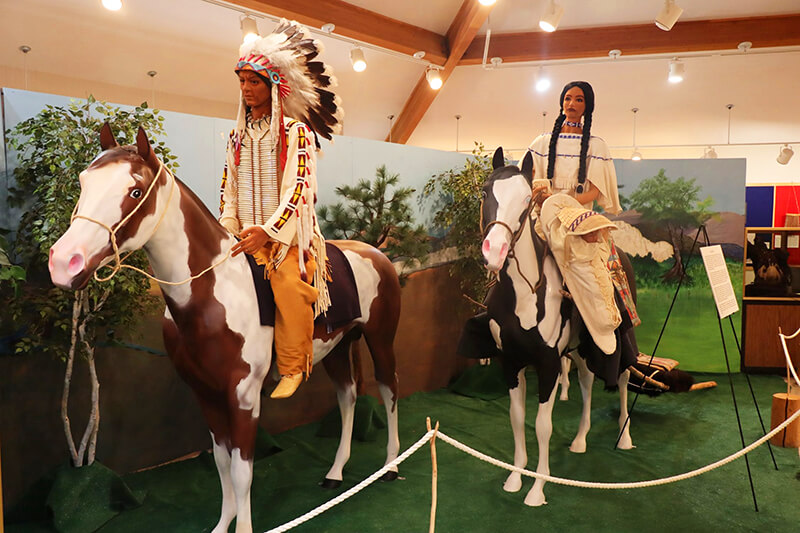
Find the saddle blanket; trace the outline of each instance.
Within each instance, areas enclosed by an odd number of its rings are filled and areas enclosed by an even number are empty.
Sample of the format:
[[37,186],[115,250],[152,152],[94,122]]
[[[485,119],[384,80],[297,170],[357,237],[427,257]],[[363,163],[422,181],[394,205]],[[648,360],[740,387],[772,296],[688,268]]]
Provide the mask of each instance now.
[[[331,302],[327,312],[318,316],[315,320],[315,325],[325,325],[326,331],[330,332],[344,325],[361,316],[357,287],[352,267],[342,251],[333,244],[326,242],[326,250],[329,272],[331,281],[327,281]],[[249,264],[258,299],[260,323],[266,326],[275,326],[275,308],[274,295],[269,280],[265,278],[265,266],[257,264],[254,258],[250,254],[245,254]]]

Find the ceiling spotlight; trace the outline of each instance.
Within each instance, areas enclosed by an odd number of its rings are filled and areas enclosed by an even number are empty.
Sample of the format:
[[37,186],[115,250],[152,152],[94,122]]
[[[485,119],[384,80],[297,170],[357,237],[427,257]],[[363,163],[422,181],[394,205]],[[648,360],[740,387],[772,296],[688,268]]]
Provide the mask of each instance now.
[[619,58],[622,54],[622,51],[618,49],[613,49],[608,52],[608,55],[611,59],[615,60]]
[[704,159],[715,159],[719,158],[715,150],[712,146],[708,146],[707,150],[706,148],[702,157]]
[[742,41],[744,42],[740,42],[737,46],[737,49],[743,53],[747,53],[752,47],[752,42],[748,41]]
[[674,0],[665,0],[665,4],[654,21],[655,25],[660,29],[666,31],[670,31],[684,10],[675,4]]
[[479,0],[479,3],[484,6],[490,6],[496,3],[496,0]]
[[634,151],[631,156],[631,160],[634,161],[639,161],[642,159],[642,155],[641,154],[638,150],[634,149]]
[[256,20],[250,16],[246,16],[241,19],[240,26],[242,31],[243,39],[243,43],[249,43],[254,41],[260,37],[258,29]]
[[564,11],[563,7],[555,3],[554,0],[549,0],[545,11],[539,21],[539,25],[542,30],[548,32],[554,32],[557,28]]
[[780,164],[784,165],[788,164],[794,153],[791,147],[786,143],[780,151],[778,156],[776,160]]
[[539,68],[535,75],[535,87],[537,92],[545,92],[550,88],[551,84],[551,80],[546,72],[543,67],[539,67]]
[[684,78],[685,67],[684,63],[680,61],[677,58],[670,61],[669,68],[668,81],[674,84],[682,82]]
[[503,61],[502,57],[493,57],[489,60],[493,68],[497,68],[501,65]]
[[326,32],[324,33],[331,34],[335,29],[335,24],[331,23],[325,23],[320,27],[321,31]]
[[423,59],[426,53],[425,51],[421,50],[420,50],[413,53],[413,57],[416,59]]
[[353,70],[357,72],[361,72],[365,70],[367,66],[363,50],[359,47],[356,47],[350,50],[350,58]]
[[443,83],[438,68],[431,66],[429,66],[426,72],[426,79],[428,83],[433,90],[438,90],[442,87]]
[[102,4],[107,10],[116,11],[120,10],[122,6],[122,0],[102,0]]

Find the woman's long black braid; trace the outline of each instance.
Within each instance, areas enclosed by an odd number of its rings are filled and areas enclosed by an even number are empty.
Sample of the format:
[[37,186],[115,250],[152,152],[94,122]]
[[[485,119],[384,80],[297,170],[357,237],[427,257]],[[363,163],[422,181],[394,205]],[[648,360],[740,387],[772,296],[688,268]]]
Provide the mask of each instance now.
[[567,84],[563,89],[560,96],[560,113],[555,122],[551,135],[548,157],[547,178],[552,180],[554,175],[557,144],[560,132],[566,117],[563,111],[563,104],[564,98],[568,90],[577,86],[583,91],[585,104],[584,119],[579,165],[577,193],[583,193],[587,169],[587,157],[589,142],[591,136],[592,114],[594,109],[595,99],[594,93],[590,83],[583,81],[574,81]]

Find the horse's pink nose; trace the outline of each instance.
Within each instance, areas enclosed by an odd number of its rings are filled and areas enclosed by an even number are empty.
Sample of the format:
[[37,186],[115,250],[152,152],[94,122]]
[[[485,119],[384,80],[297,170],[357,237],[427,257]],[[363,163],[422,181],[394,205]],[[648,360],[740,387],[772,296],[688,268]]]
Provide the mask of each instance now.
[[485,254],[489,253],[490,249],[491,249],[491,245],[488,239],[484,239],[482,247],[482,252]]

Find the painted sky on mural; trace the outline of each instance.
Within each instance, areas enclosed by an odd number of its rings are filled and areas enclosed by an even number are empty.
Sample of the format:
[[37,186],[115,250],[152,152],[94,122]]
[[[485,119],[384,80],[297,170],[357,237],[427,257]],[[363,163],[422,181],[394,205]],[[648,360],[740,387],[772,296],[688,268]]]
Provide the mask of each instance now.
[[663,168],[667,177],[673,181],[681,177],[688,179],[695,178],[695,184],[702,187],[697,199],[702,200],[710,196],[715,200],[709,210],[716,212],[726,211],[745,215],[745,179],[746,161],[743,157],[735,159],[663,159],[635,161],[618,159],[614,162],[621,194],[629,197],[638,187],[641,182],[658,174],[659,170]]

